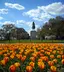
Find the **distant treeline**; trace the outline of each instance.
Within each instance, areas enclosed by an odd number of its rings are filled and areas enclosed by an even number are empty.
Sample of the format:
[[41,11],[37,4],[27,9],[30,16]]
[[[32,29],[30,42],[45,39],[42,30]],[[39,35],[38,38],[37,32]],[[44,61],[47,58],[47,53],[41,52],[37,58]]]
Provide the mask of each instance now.
[[52,18],[41,27],[41,30],[39,27],[37,30],[39,40],[40,39],[58,39],[56,40],[60,39],[60,40],[64,39],[64,18],[60,16],[55,17],[57,18]]
[[[41,39],[39,40],[46,39],[54,39],[59,40],[60,38],[60,40],[64,39],[64,18],[60,16],[58,16],[55,18],[48,19],[50,20],[47,22],[42,26],[40,27],[42,28],[38,28],[37,31],[37,39]],[[30,37],[28,33],[28,32],[25,31],[25,29],[16,27],[14,24],[6,24],[2,26],[2,29],[0,29],[0,40],[17,40],[26,39],[30,39]],[[32,29],[36,29],[34,28],[36,27],[34,22],[31,24],[33,24]]]

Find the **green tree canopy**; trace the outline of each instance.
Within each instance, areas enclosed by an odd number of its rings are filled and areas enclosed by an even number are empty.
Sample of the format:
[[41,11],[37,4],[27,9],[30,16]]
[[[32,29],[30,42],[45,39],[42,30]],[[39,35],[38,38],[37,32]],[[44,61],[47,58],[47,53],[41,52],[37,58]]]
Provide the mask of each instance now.
[[2,26],[3,30],[5,34],[4,36],[6,40],[15,39],[19,39],[17,40],[24,39],[29,39],[29,34],[24,30],[26,29],[16,27],[14,24],[6,24]]
[[56,37],[56,39],[64,39],[64,18],[60,16],[58,16],[55,18],[48,19],[50,20],[44,24],[41,28],[40,33],[41,37],[48,35],[48,36],[51,35],[55,35]]

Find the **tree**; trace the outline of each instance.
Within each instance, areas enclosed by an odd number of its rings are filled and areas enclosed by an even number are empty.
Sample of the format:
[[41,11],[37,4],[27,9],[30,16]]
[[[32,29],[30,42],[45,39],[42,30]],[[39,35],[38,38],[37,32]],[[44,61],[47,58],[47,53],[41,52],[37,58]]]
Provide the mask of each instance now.
[[51,25],[51,27],[52,31],[53,29],[52,34],[56,35],[56,39],[63,39],[64,37],[64,18],[63,18],[59,16],[58,16],[54,19],[50,19],[49,22]]
[[15,28],[11,30],[10,34],[10,38],[13,39],[17,39],[17,29]]
[[0,29],[0,40],[4,40],[5,39],[4,36],[5,34],[3,29]]
[[52,35],[56,36],[56,39],[64,39],[64,18],[63,18],[59,16],[55,17],[57,18],[52,18],[41,27],[41,29],[40,33],[41,37],[45,36],[49,36]]
[[44,33],[42,32],[43,30],[42,31],[39,27],[37,30],[37,39],[41,39],[40,40],[44,39]]
[[23,39],[29,39],[29,34],[22,28],[17,28],[17,38],[18,40]]
[[33,21],[32,25],[32,29],[35,29],[35,23]]
[[22,28],[18,28],[13,24],[6,24],[2,26],[5,34],[5,38],[6,40],[15,39],[19,39],[17,40],[24,39],[29,39],[29,34]]
[[[10,38],[12,31],[16,28],[14,24],[6,24],[2,26],[3,29],[5,33],[5,38],[6,40],[10,40]],[[15,33],[15,32],[14,31],[14,33]]]

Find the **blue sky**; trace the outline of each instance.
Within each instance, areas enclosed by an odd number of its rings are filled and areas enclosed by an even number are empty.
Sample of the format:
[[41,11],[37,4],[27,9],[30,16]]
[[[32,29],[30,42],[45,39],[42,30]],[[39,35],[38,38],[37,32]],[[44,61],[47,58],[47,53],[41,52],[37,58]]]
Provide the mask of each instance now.
[[39,26],[40,27],[47,21],[51,18],[55,18],[57,16],[63,16],[64,18],[64,0],[0,0],[0,29],[2,25],[5,24],[10,23],[8,24],[12,23],[16,25],[14,26],[21,27],[23,27],[28,33],[31,29],[32,23],[34,21],[36,25],[36,30]]

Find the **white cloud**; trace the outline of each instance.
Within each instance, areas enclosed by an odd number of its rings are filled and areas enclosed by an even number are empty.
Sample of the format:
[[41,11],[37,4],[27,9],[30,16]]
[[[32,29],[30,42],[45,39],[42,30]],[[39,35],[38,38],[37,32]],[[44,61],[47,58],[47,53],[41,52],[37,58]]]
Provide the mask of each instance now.
[[14,8],[18,10],[22,10],[26,8],[25,7],[16,3],[15,4],[9,3],[6,2],[5,5],[6,6],[10,8]]
[[28,22],[23,20],[17,20],[16,22],[17,24],[28,25],[30,28],[32,23],[33,22]]
[[3,22],[3,24],[15,24],[15,22],[10,21],[7,21]]
[[2,18],[4,17],[0,17],[0,20],[4,19]]
[[15,22],[9,21],[3,21],[5,22],[0,22],[1,25],[8,24],[15,24]]
[[35,20],[40,21],[54,17],[52,16],[55,15],[59,15],[64,14],[64,5],[60,2],[56,2],[51,4],[50,4],[46,6],[39,6],[35,9],[33,9],[23,13],[24,16],[28,16],[34,19]]
[[17,20],[16,23],[18,24],[22,24],[23,26],[26,25],[28,26],[26,27],[30,29],[26,31],[29,33],[30,36],[30,34],[32,23],[33,22],[29,22],[22,20]]
[[63,14],[64,14],[64,4],[63,4],[60,2],[56,2],[51,4],[50,4],[46,6],[38,6],[38,9],[43,10],[43,11],[54,15]]
[[44,12],[41,10],[37,8],[38,9],[34,9],[27,11],[29,12],[25,12],[22,14],[33,18],[33,20],[41,21],[46,18],[50,18],[53,17],[49,14],[45,12]]
[[2,8],[4,9],[0,9],[0,14],[7,14],[8,13],[8,9],[6,9]]
[[[22,20],[17,20],[16,22],[17,24],[28,25],[25,27],[29,27],[28,28],[27,32],[30,34],[30,32],[32,29],[32,22],[30,20],[29,22]],[[36,31],[39,26],[36,24],[35,23],[36,28],[35,26],[35,29]]]
[[33,9],[31,10],[27,11],[29,12],[24,12],[23,15],[28,15],[30,17],[34,17],[35,15],[35,17],[39,16],[40,10],[38,9]]
[[[25,29],[29,34],[30,35],[30,32],[32,30],[32,22],[30,21],[29,22],[24,20],[17,20],[18,21],[12,22],[12,21],[4,21],[4,22],[0,22],[0,24],[1,26],[6,24],[14,24],[15,26],[20,25],[21,26],[22,25],[22,28],[25,25],[26,27]],[[38,27],[39,27],[35,22],[35,25],[36,27],[35,30],[37,30]],[[20,24],[22,24],[20,25]],[[26,26],[27,25],[27,26]],[[27,28],[27,29],[26,29]]]
[[[32,25],[32,22],[30,21],[18,20],[17,19],[16,24],[20,24],[29,26],[31,29]],[[38,27],[38,25],[34,24],[36,25],[36,30]]]

